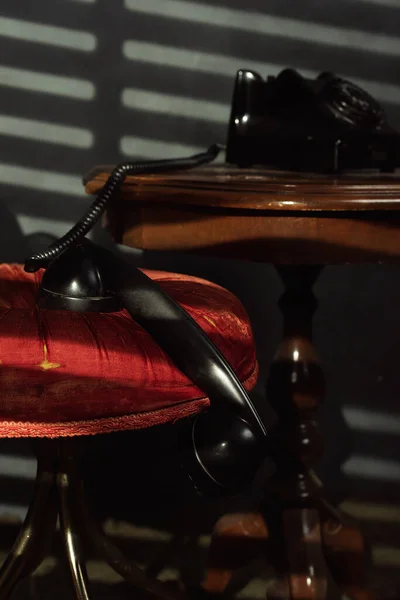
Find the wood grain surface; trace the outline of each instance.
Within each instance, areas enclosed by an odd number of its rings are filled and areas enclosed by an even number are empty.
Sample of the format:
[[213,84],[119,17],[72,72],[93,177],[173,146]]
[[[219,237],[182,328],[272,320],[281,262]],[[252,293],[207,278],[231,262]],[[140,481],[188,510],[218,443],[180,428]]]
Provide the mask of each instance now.
[[[400,259],[400,174],[356,173],[343,175],[339,177],[278,172],[259,169],[241,169],[217,165],[171,174],[128,177],[108,211],[108,225],[116,241],[138,248],[152,250],[193,252],[218,256],[279,264],[334,264],[358,262],[391,262]],[[104,184],[110,171],[105,167],[98,167],[85,178],[86,191],[91,194],[97,193]]]

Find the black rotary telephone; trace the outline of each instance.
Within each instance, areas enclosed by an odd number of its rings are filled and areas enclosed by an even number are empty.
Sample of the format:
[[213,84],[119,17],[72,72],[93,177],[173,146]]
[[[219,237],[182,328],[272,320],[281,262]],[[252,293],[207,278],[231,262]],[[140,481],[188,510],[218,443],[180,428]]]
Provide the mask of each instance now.
[[238,71],[234,88],[227,146],[227,161],[240,166],[265,165],[279,169],[329,173],[359,169],[374,169],[390,172],[400,165],[400,134],[390,125],[383,109],[373,97],[360,87],[329,72],[324,72],[314,79],[306,79],[293,69],[284,69],[277,77],[270,76],[265,80],[257,73],[247,70]]
[[108,203],[127,175],[160,172],[191,168],[212,161],[219,153],[220,147],[216,145],[204,153],[185,159],[130,163],[123,163],[114,169],[98,196],[82,219],[65,235],[46,250],[26,260],[25,271],[32,272],[45,267],[37,300],[39,308],[83,312],[113,312],[126,309],[135,321],[141,325],[165,351],[180,370],[210,398],[210,409],[196,417],[188,437],[191,448],[188,471],[199,490],[222,490],[235,491],[251,480],[266,455],[267,431],[245,389],[226,360],[199,326],[160,286],[141,271],[112,252],[93,243],[85,237],[103,213]]

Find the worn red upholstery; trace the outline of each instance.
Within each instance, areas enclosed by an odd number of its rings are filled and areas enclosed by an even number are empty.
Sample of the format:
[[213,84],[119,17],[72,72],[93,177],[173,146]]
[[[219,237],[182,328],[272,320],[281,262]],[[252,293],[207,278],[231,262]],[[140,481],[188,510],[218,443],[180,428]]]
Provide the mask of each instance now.
[[[51,437],[94,434],[117,430],[142,428],[192,415],[208,405],[208,398],[180,372],[146,332],[125,312],[108,314],[83,314],[64,311],[41,311],[34,304],[42,273],[26,274],[21,266],[2,264],[0,268],[0,437],[15,437],[32,436]],[[206,332],[230,363],[245,386],[251,389],[257,377],[257,365],[251,328],[248,317],[241,303],[230,293],[217,285],[194,277],[147,270],[148,275],[158,282],[166,292],[182,305]]]

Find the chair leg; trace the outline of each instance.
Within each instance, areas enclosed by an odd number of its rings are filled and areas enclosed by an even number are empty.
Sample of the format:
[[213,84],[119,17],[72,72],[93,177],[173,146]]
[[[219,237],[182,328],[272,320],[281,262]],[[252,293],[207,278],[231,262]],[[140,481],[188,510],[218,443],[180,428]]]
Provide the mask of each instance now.
[[81,546],[80,525],[80,517],[74,509],[74,487],[69,468],[63,459],[57,474],[57,488],[59,496],[60,508],[60,529],[64,547],[68,561],[76,598],[78,600],[89,600],[89,585],[85,562]]
[[37,472],[33,498],[31,502],[24,522],[11,550],[0,569],[0,600],[8,600],[16,586],[36,569],[42,561],[45,554],[49,547],[56,528],[57,510],[55,482],[56,455],[55,448],[52,444],[44,444],[38,443],[38,459]]
[[[88,595],[78,595],[87,589],[85,572],[76,543],[73,552],[71,542],[75,543],[78,533],[92,546],[112,569],[130,583],[154,597],[163,600],[188,600],[184,592],[169,585],[149,578],[141,568],[127,561],[119,548],[105,535],[100,526],[89,511],[82,480],[76,461],[72,444],[62,441],[63,465],[63,479],[59,478],[59,488],[63,495],[61,512],[68,516],[69,523],[73,523],[73,535],[69,535],[67,550],[70,556],[70,564],[73,575],[76,590],[78,584],[77,599],[87,600]],[[65,521],[62,529],[66,529]]]

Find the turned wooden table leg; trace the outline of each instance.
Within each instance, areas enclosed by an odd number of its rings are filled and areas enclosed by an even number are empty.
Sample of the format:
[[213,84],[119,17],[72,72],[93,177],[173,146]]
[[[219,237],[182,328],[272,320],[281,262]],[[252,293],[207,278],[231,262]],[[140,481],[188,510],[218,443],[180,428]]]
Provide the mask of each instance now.
[[319,518],[312,499],[319,494],[320,484],[310,468],[321,456],[323,448],[322,438],[318,429],[317,410],[324,397],[324,378],[312,341],[312,321],[317,305],[312,289],[322,267],[287,267],[278,268],[285,289],[279,303],[283,316],[283,337],[272,365],[268,381],[268,399],[279,417],[274,434],[275,445],[278,451],[276,472],[269,487],[276,495],[282,510],[282,521],[277,548],[284,542],[285,561],[279,567],[287,573],[280,573],[281,579],[276,590],[269,590],[273,598],[287,598],[291,600],[325,600],[327,588],[327,570],[323,554]]
[[281,534],[286,546],[286,575],[283,586],[287,597],[293,600],[326,600],[330,578],[329,567],[342,590],[346,592],[352,600],[371,600],[366,590],[364,573],[361,565],[363,560],[362,539],[357,529],[351,527],[346,529],[338,512],[322,499],[322,486],[312,469],[322,454],[323,442],[319,429],[317,415],[318,408],[324,397],[325,387],[323,375],[312,340],[312,321],[317,305],[312,289],[322,269],[318,266],[285,266],[277,268],[285,287],[279,303],[283,316],[283,337],[270,372],[268,384],[268,399],[278,415],[278,424],[274,433],[275,445],[279,450],[276,472],[269,487],[276,495],[282,510],[282,521]]

